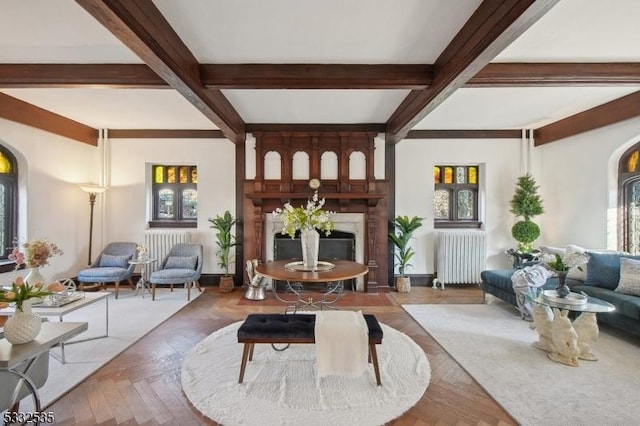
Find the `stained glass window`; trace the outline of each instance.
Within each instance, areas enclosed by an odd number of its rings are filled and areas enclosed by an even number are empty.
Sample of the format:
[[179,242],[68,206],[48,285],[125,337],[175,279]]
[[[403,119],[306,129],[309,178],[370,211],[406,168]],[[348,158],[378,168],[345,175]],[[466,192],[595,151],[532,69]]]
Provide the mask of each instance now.
[[468,167],[468,172],[469,176],[468,177],[468,182],[471,184],[477,184],[477,167],[476,167],[470,166],[472,167]]
[[629,233],[628,231],[629,238],[627,250],[631,253],[636,254],[640,253],[640,179],[631,185],[631,194],[628,206],[628,223]]
[[163,189],[159,191],[158,198],[159,203],[158,206],[158,217],[162,219],[172,219],[174,216],[174,194],[173,190],[167,189]]
[[446,166],[448,167],[444,167],[444,183],[447,184],[453,183],[453,167]]
[[18,176],[17,161],[11,152],[0,146],[0,248],[0,259],[7,259],[11,249],[13,248],[14,242],[17,235],[18,204]]
[[633,173],[634,172],[638,171],[638,164],[640,157],[640,150],[636,149],[630,154],[629,155],[627,162],[627,172]]
[[188,189],[183,191],[182,196],[182,201],[183,215],[182,213],[183,218],[196,219],[197,217],[197,191],[192,189]]
[[153,165],[152,169],[153,189],[153,216],[150,227],[175,226],[186,227],[196,227],[197,219],[198,196],[197,187],[197,167],[185,165]]
[[436,190],[434,198],[434,217],[437,219],[449,219],[450,203],[450,196],[449,191],[445,190]]
[[473,193],[469,190],[461,190],[457,192],[457,202],[458,206],[457,211],[457,215],[458,219],[465,219],[469,220],[473,218]]
[[477,165],[434,165],[434,224],[436,228],[445,227],[478,227],[478,202],[479,178]]
[[164,181],[164,167],[162,166],[155,166],[154,169],[154,183],[163,183]]
[[167,167],[167,183],[176,183],[176,167],[174,166],[169,166],[171,167]]

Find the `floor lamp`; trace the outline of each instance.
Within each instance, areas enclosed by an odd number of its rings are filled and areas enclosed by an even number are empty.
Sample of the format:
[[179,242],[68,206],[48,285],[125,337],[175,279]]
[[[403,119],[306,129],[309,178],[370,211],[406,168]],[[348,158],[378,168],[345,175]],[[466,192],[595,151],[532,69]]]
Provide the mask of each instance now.
[[83,191],[89,193],[90,211],[89,239],[88,256],[88,265],[91,265],[92,261],[92,243],[93,223],[94,207],[97,194],[104,192],[108,188],[94,184],[83,184],[79,186]]

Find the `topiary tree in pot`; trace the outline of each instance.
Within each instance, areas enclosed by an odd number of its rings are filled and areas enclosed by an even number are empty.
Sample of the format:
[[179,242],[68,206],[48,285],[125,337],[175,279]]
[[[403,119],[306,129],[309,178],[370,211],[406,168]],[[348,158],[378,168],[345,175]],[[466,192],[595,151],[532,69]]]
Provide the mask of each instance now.
[[229,272],[230,264],[234,262],[234,255],[231,250],[240,243],[236,242],[235,236],[231,232],[231,228],[238,222],[227,209],[222,216],[218,215],[214,218],[207,219],[213,224],[209,227],[216,229],[216,243],[218,247],[217,254],[219,258],[219,266],[226,272],[220,279],[220,291],[227,292],[233,291],[234,286],[233,277]]
[[540,235],[540,229],[538,225],[531,220],[531,218],[544,213],[543,203],[538,191],[539,186],[537,185],[535,179],[529,174],[519,177],[514,195],[510,203],[511,208],[510,212],[522,219],[513,225],[511,230],[513,238],[519,242],[517,252],[511,254],[515,256],[519,254],[530,254],[532,251],[532,244]]
[[410,292],[410,278],[405,275],[408,267],[412,266],[409,262],[415,253],[409,243],[415,231],[422,226],[423,219],[415,216],[411,218],[404,216],[397,216],[394,220],[394,231],[389,234],[389,240],[394,244],[395,252],[396,266],[400,275],[396,277],[396,289],[400,292]]

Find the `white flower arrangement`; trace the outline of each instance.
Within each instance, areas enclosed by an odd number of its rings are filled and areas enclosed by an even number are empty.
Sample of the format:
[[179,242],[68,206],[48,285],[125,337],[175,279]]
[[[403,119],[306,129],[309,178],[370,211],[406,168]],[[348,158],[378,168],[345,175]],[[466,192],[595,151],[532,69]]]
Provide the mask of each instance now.
[[589,257],[587,253],[583,252],[572,251],[566,253],[563,257],[558,254],[547,253],[543,253],[539,258],[540,263],[544,265],[547,268],[556,272],[566,272],[575,267],[582,270],[581,265],[585,264],[589,261]]
[[328,236],[334,228],[331,218],[336,212],[321,210],[325,203],[325,199],[319,199],[318,195],[318,191],[315,191],[312,199],[308,201],[306,207],[301,206],[295,208],[288,202],[281,208],[274,210],[272,214],[275,218],[278,218],[283,221],[283,226],[282,233],[294,238],[297,230],[308,229],[318,229],[324,232]]

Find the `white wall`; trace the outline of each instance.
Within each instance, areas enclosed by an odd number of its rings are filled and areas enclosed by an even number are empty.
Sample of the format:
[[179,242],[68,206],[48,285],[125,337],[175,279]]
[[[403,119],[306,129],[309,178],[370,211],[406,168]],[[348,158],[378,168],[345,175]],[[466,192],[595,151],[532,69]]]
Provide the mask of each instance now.
[[576,244],[589,248],[617,248],[616,228],[617,222],[617,170],[619,158],[628,147],[640,140],[640,117],[543,145],[535,149],[535,156],[541,172],[539,181],[545,209],[541,222],[542,234],[540,240],[556,246]]
[[443,140],[434,139],[422,140],[402,140],[396,147],[396,215],[418,216],[425,218],[423,225],[416,233],[413,245],[416,253],[411,263],[415,266],[408,273],[415,274],[433,273],[435,262],[434,255],[433,194],[434,189],[433,166],[437,164],[481,164],[480,176],[484,194],[482,220],[488,236],[488,268],[505,268],[510,265],[504,254],[504,250],[514,246],[514,241],[510,234],[510,230],[516,218],[509,212],[509,202],[513,195],[517,177],[525,173],[521,167],[521,143],[520,139],[464,140],[449,139]]
[[[44,238],[58,245],[65,253],[61,256],[52,257],[48,266],[42,269],[42,275],[49,280],[73,276],[87,264],[89,220],[89,206],[88,195],[79,189],[78,184],[98,181],[100,174],[100,157],[98,148],[0,118],[0,142],[17,157],[20,177],[19,204],[20,202],[19,235],[21,242],[36,238]],[[5,285],[11,278],[12,272],[0,277]],[[94,217],[99,224],[102,220],[99,210]],[[94,249],[100,245],[99,236],[97,242],[94,235]]]
[[108,142],[108,154],[110,158],[111,170],[109,189],[103,195],[107,204],[105,229],[107,241],[131,241],[143,243],[143,234],[149,220],[146,197],[149,177],[146,164],[177,164],[196,165],[198,169],[198,225],[194,232],[194,240],[203,244],[205,260],[203,266],[203,273],[222,273],[215,252],[214,232],[208,219],[229,210],[235,217],[235,145],[226,139],[113,139]]

